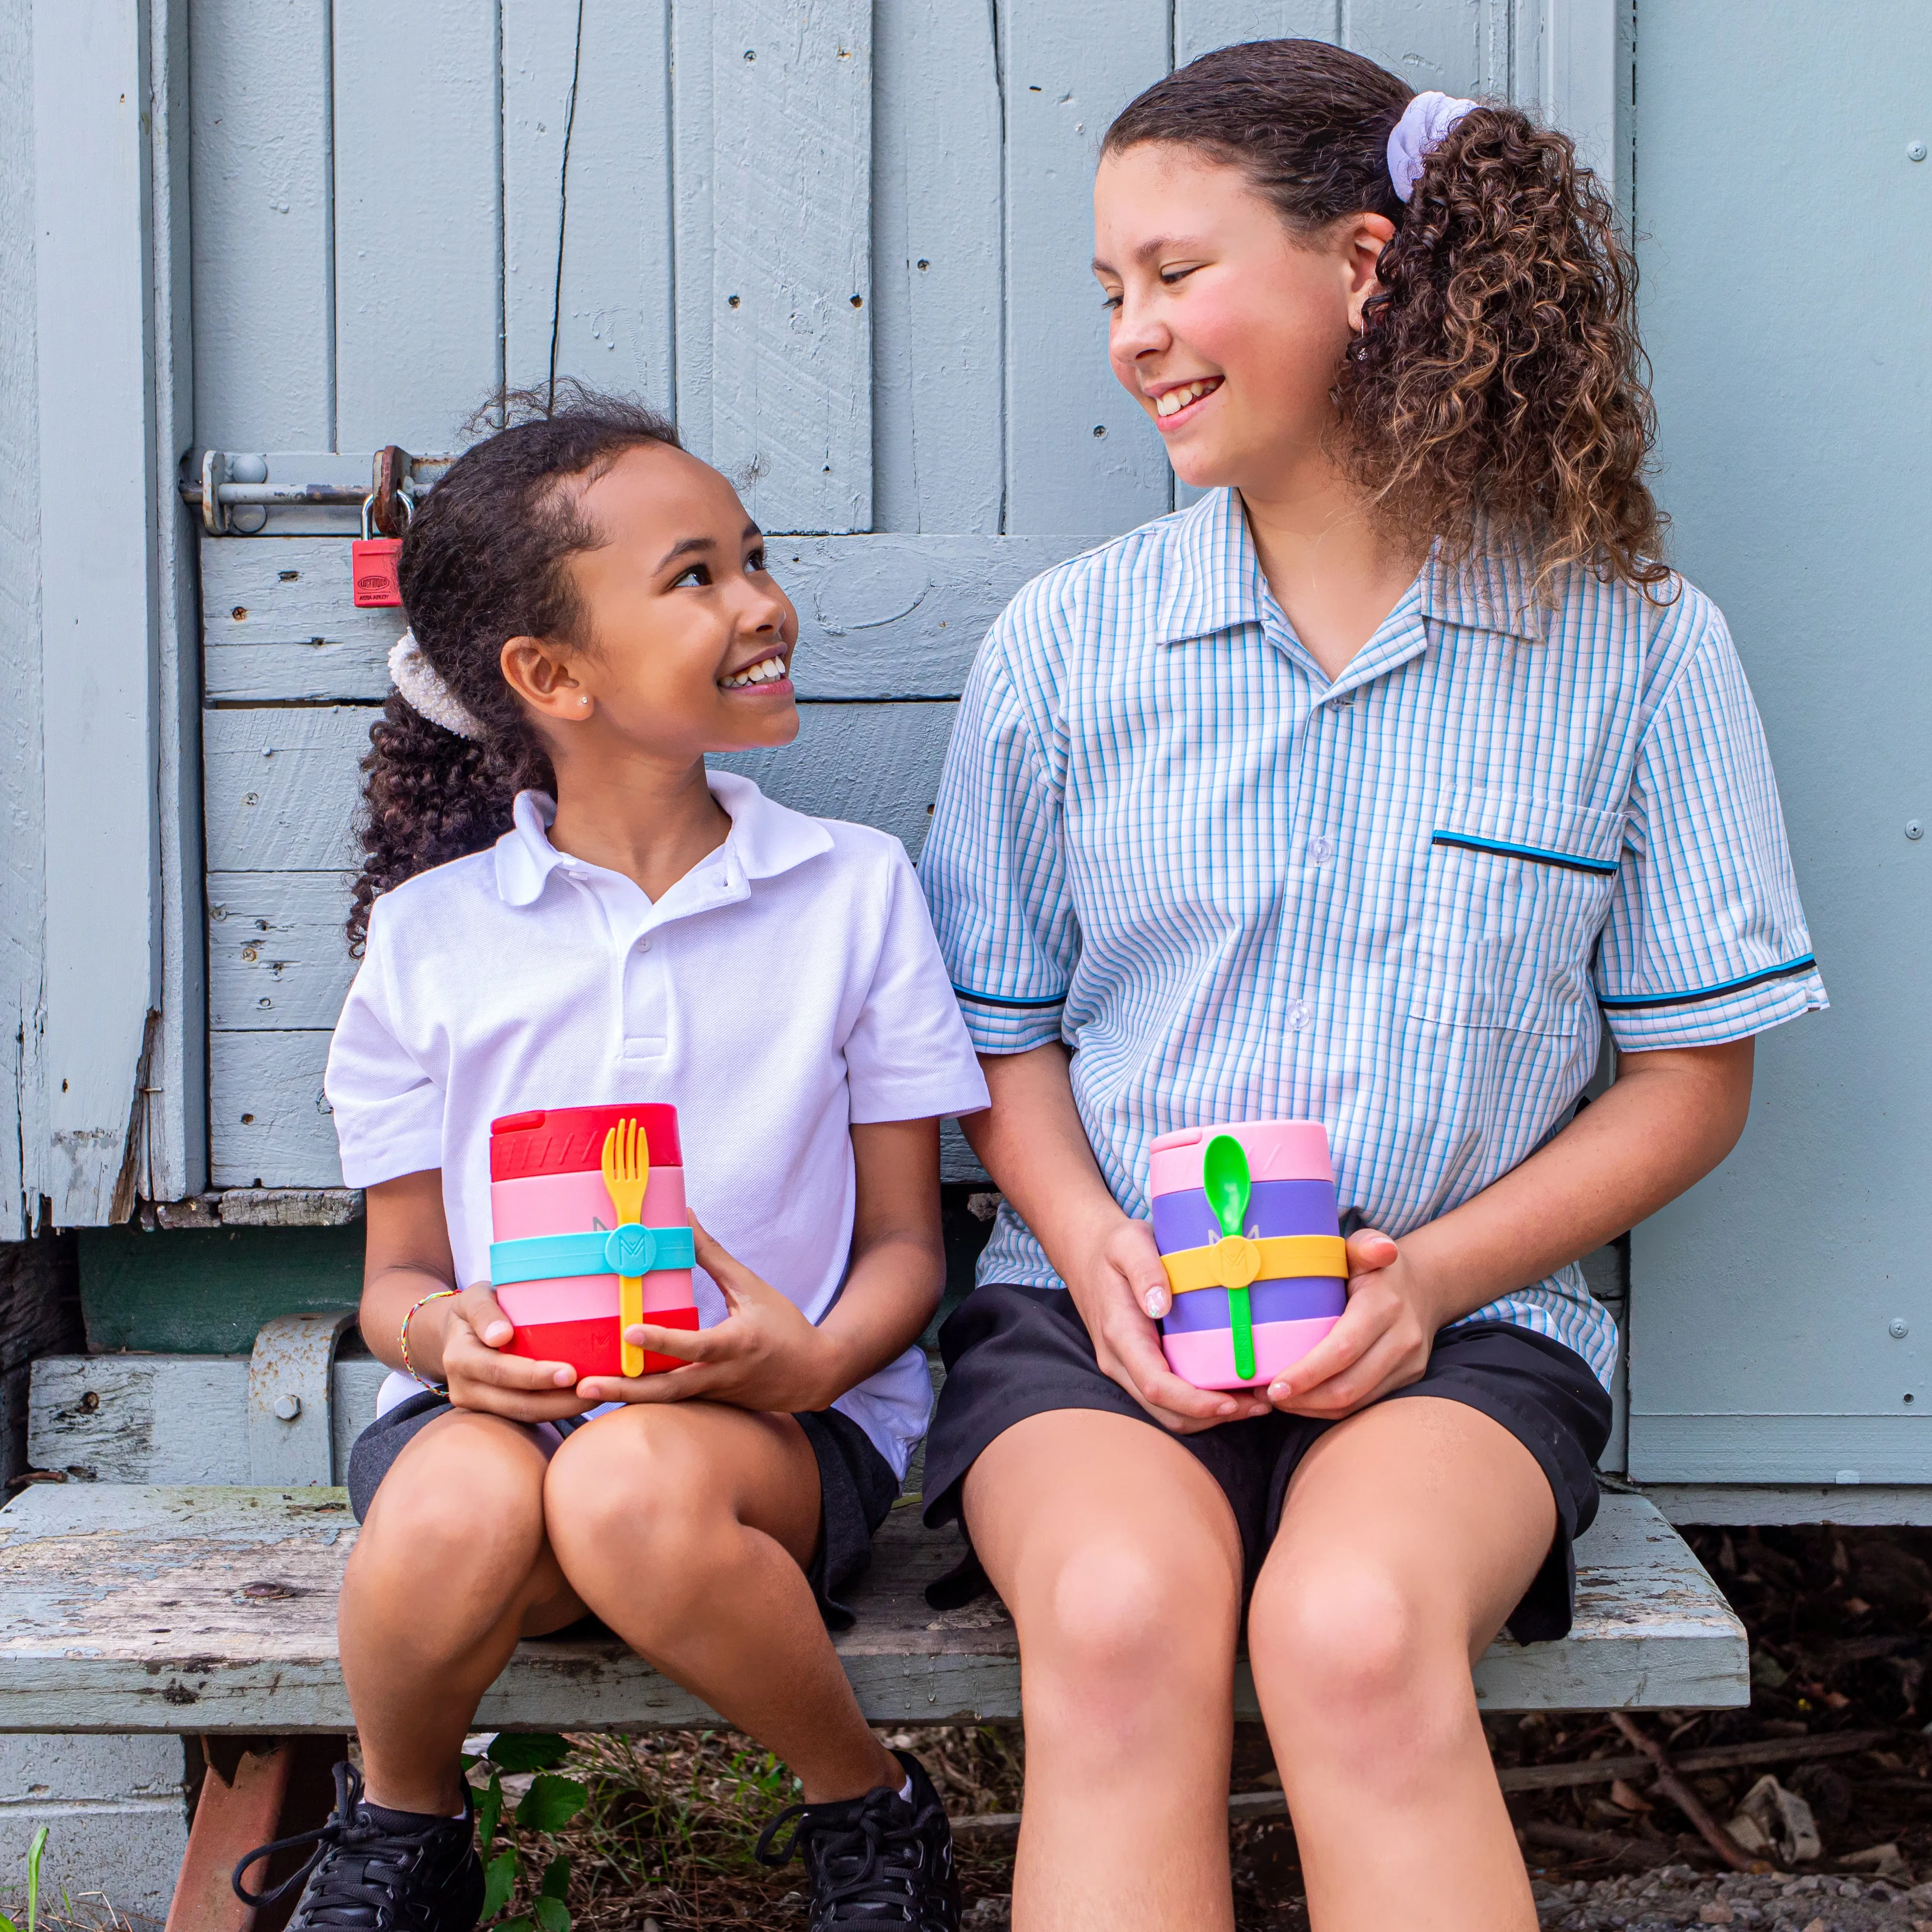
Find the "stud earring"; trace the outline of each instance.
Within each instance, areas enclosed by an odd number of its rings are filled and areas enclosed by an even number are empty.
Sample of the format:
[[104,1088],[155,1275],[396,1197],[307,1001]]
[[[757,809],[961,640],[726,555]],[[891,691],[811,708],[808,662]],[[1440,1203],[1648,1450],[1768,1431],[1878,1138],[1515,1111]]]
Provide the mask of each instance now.
[[580,694],[579,702],[580,705],[586,706],[590,705],[591,700],[589,694]]

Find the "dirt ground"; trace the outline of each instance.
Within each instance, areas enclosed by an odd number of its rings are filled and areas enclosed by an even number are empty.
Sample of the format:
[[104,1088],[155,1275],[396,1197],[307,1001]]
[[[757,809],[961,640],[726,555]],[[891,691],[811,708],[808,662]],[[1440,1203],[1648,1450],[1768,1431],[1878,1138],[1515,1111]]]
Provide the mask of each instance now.
[[[1792,1932],[1864,1932],[1867,1928],[1931,1928],[1932,1846],[1932,1744],[1920,1700],[1932,1638],[1932,1532],[1822,1528],[1690,1532],[1690,1540],[1751,1632],[1754,1699],[1744,1711],[1645,1714],[1640,1727],[1686,1765],[1685,1782],[1720,1822],[1727,1822],[1766,1773],[1809,1808],[1820,1852],[1783,1869],[1774,1846],[1754,1874],[1730,1873],[1648,1774],[1510,1794],[1544,1924],[1579,1932],[1708,1924],[1792,1928]],[[761,1816],[788,1791],[784,1768],[725,1735],[682,1733],[632,1744],[586,1741],[560,1769],[586,1779],[592,1802],[563,1832],[530,1844],[527,1870],[572,1854],[567,1906],[581,1932],[684,1932],[686,1928],[803,1924],[798,1868],[766,1874],[749,1856]],[[924,1758],[957,1817],[1015,1813],[1021,1805],[1024,1742],[1016,1728],[949,1726],[890,1734]],[[1240,1932],[1298,1932],[1307,1924],[1292,1828],[1280,1816],[1231,1825]],[[1607,1714],[1573,1713],[1488,1720],[1494,1758],[1504,1774],[1634,1755]],[[992,1932],[1009,1924],[1013,1832],[966,1827],[958,1834],[968,1925]],[[1232,1790],[1250,1795],[1280,1788],[1264,1732],[1244,1724],[1237,1736]],[[1700,1754],[1753,1746],[1755,1762],[1695,1769]]]

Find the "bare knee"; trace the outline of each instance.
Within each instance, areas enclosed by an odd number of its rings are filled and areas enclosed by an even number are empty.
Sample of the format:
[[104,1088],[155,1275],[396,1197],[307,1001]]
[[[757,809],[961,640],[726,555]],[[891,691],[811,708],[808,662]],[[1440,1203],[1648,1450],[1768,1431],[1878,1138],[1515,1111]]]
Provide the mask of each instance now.
[[401,1573],[418,1606],[482,1593],[510,1600],[542,1557],[544,1549],[542,1461],[530,1444],[488,1430],[454,1428],[418,1438],[392,1467],[378,1490],[351,1558],[351,1574],[368,1584]]
[[1169,1706],[1211,1714],[1229,1695],[1237,1612],[1232,1578],[1222,1590],[1214,1566],[1192,1570],[1164,1559],[1162,1552],[1121,1537],[1094,1540],[1064,1555],[1031,1601],[1018,1608],[1029,1722],[1063,1728],[1087,1738],[1091,1748],[1111,1753],[1161,1724]]
[[654,1607],[674,1616],[703,1600],[710,1572],[721,1557],[721,1539],[736,1528],[736,1513],[698,1442],[673,1411],[639,1408],[610,1419],[624,1426],[573,1434],[554,1458],[544,1481],[544,1505],[552,1538],[568,1574],[603,1552],[624,1551],[650,1566]]
[[1250,1647],[1258,1690],[1272,1724],[1279,1716],[1287,1755],[1330,1762],[1345,1760],[1364,1773],[1398,1774],[1405,1765],[1418,1769],[1474,1718],[1473,1696],[1461,1634],[1406,1580],[1370,1559],[1342,1557],[1264,1571],[1250,1610]]

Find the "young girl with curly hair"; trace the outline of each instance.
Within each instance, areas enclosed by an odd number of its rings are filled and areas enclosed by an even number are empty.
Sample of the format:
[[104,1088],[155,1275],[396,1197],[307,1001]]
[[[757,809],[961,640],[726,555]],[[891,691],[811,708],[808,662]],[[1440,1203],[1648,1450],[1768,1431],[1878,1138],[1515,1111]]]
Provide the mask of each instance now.
[[[1536,1913],[1478,1715],[1470,1666],[1498,1632],[1553,1639],[1571,1622],[1574,1540],[1591,1522],[1618,1340],[1577,1264],[1722,1160],[1746,1119],[1754,1034],[1822,1005],[1759,721],[1720,614],[1660,562],[1660,518],[1644,481],[1652,422],[1613,210],[1564,139],[1511,109],[1420,94],[1363,57],[1306,40],[1226,47],[1150,87],[1108,132],[1095,184],[1096,259],[1113,364],[1199,500],[1036,580],[998,622],[971,675],[921,871],[993,1100],[967,1130],[1005,1201],[975,1291],[942,1334],[949,1370],[925,1465],[928,1519],[962,1519],[1019,1630],[1028,1750],[1016,1932],[1230,1925],[1226,1804],[1237,1640],[1243,1627],[1318,1932],[1531,1929]],[[1286,1116],[1327,1124],[1349,1240],[1347,1311],[1311,1353],[1263,1387],[1204,1392],[1169,1372],[1156,1327],[1171,1298],[1146,1211],[1149,1143],[1169,1130]],[[1606,1019],[1617,1052],[1615,1083],[1582,1112]]]
[[[579,394],[470,448],[416,511],[400,557],[409,635],[368,758],[367,855],[349,925],[364,958],[334,1037],[326,1083],[348,1184],[365,1190],[368,1226],[362,1332],[394,1372],[347,1472],[360,1532],[340,1594],[340,1645],[367,1783],[345,1766],[292,1924],[391,1932],[468,1932],[484,1894],[460,1754],[480,1700],[522,1638],[557,1632],[589,1615],[791,1766],[805,1802],[788,1814],[808,1870],[810,1930],[883,1924],[952,1932],[958,1911],[945,1813],[922,1769],[868,1729],[827,1636],[926,1426],[932,1385],[917,1340],[941,1288],[937,1118],[984,1105],[985,1093],[904,850],[889,835],[789,812],[704,758],[794,739],[796,616],[734,490],[646,409]],[[700,1332],[641,1324],[627,1339],[688,1365],[629,1380],[504,1353],[514,1333],[490,1288],[491,1120],[526,1110],[633,1101],[675,1103],[694,1226]]]

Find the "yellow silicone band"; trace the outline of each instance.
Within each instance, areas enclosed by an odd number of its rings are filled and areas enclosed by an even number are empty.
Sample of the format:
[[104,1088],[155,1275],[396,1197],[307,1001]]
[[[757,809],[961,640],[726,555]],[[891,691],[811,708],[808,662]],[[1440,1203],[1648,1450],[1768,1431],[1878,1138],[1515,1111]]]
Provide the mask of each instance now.
[[1258,1280],[1312,1277],[1346,1278],[1348,1272],[1346,1242],[1339,1236],[1297,1235],[1267,1237],[1258,1240],[1236,1234],[1208,1246],[1179,1251],[1162,1258],[1174,1294],[1245,1287]]

